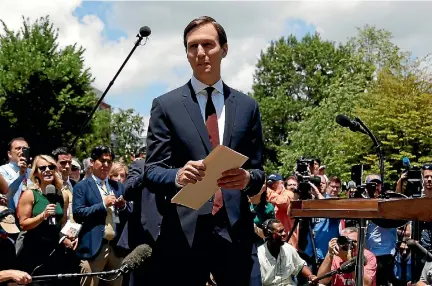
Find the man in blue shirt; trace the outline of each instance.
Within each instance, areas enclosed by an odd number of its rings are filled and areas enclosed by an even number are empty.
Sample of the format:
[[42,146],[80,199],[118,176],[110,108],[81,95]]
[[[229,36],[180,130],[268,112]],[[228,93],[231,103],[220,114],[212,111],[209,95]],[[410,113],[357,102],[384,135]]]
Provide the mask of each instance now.
[[15,210],[22,191],[23,186],[27,184],[27,179],[30,175],[29,163],[23,155],[23,148],[28,148],[28,144],[23,137],[19,137],[11,140],[8,146],[9,150],[8,153],[9,163],[4,165],[0,166],[0,173],[7,182],[9,189],[7,195],[8,205],[10,209]]

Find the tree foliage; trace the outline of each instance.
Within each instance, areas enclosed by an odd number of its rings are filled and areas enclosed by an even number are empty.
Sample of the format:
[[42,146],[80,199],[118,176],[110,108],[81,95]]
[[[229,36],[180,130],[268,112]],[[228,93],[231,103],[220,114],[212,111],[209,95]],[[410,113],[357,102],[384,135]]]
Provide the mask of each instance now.
[[[84,49],[75,45],[70,45],[59,49],[58,40],[58,32],[50,22],[49,17],[44,17],[32,22],[28,19],[23,19],[23,27],[18,31],[11,31],[3,21],[3,30],[0,37],[0,124],[2,131],[0,142],[4,149],[11,138],[20,136],[24,136],[31,146],[33,155],[44,153],[49,153],[58,146],[68,145],[80,129],[81,125],[96,102],[96,98],[91,88],[92,77],[89,70],[84,68],[84,61],[83,57]],[[92,132],[92,124],[84,131],[84,136]]]
[[112,142],[115,154],[125,162],[130,162],[130,155],[135,152],[141,147],[143,146],[142,139],[142,135],[144,131],[144,118],[138,114],[132,109],[123,110],[119,108],[119,111],[112,114],[111,117],[111,122]]

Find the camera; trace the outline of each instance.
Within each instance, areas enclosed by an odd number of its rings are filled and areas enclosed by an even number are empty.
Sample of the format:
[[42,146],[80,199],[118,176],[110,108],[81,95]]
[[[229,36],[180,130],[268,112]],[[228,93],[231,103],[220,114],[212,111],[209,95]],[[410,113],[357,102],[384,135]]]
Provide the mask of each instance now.
[[315,159],[306,159],[302,157],[296,161],[296,174],[298,178],[298,184],[299,182],[298,190],[294,191],[300,194],[300,200],[312,199],[311,187],[309,183],[314,184],[318,189],[321,183],[321,177],[317,176],[310,176],[310,166],[314,164]]
[[337,239],[337,243],[342,250],[347,251],[350,249],[353,249],[354,245],[354,244],[356,241],[344,236],[339,236]]
[[418,166],[415,165],[413,166],[407,170],[407,183],[405,191],[405,195],[409,197],[420,197],[421,195],[421,191],[423,187],[423,180],[421,170],[422,169]]

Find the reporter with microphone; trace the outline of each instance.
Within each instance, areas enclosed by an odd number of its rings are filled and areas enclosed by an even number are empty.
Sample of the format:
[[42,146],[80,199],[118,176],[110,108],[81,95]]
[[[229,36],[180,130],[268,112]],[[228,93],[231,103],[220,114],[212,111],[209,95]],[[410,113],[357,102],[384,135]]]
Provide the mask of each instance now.
[[45,155],[40,155],[35,158],[33,163],[30,175],[30,179],[33,183],[32,187],[24,190],[19,200],[17,208],[17,214],[19,221],[22,230],[27,231],[22,244],[22,248],[18,250],[18,263],[19,269],[27,272],[32,275],[58,273],[64,272],[62,268],[62,255],[64,247],[74,249],[76,248],[78,241],[76,240],[72,241],[68,238],[62,236],[60,231],[66,222],[67,218],[68,197],[61,195],[62,181],[56,170],[56,162],[52,157]]
[[[357,255],[357,246],[358,230],[354,227],[349,227],[342,230],[342,234],[340,237],[331,239],[329,243],[329,249],[327,254],[318,271],[318,277],[321,277],[328,273],[341,267],[343,263],[350,260]],[[376,286],[376,270],[377,266],[376,259],[373,253],[366,249],[364,249],[365,260],[364,271],[364,279],[363,284],[366,286]],[[350,273],[336,273],[331,277],[326,278],[319,280],[320,284],[326,285],[331,281],[333,286],[338,286],[355,285],[355,274],[354,271]]]

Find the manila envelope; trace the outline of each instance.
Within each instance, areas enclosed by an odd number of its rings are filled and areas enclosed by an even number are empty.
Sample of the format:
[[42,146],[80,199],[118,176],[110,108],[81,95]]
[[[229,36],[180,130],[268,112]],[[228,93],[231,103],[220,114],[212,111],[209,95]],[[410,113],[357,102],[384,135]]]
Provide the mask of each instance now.
[[218,190],[217,181],[221,176],[221,174],[225,171],[236,168],[240,168],[249,158],[223,145],[219,145],[202,161],[206,166],[205,176],[204,176],[203,180],[193,184],[189,184],[184,187],[172,198],[171,202],[178,204],[197,210],[201,208],[216,192]]

